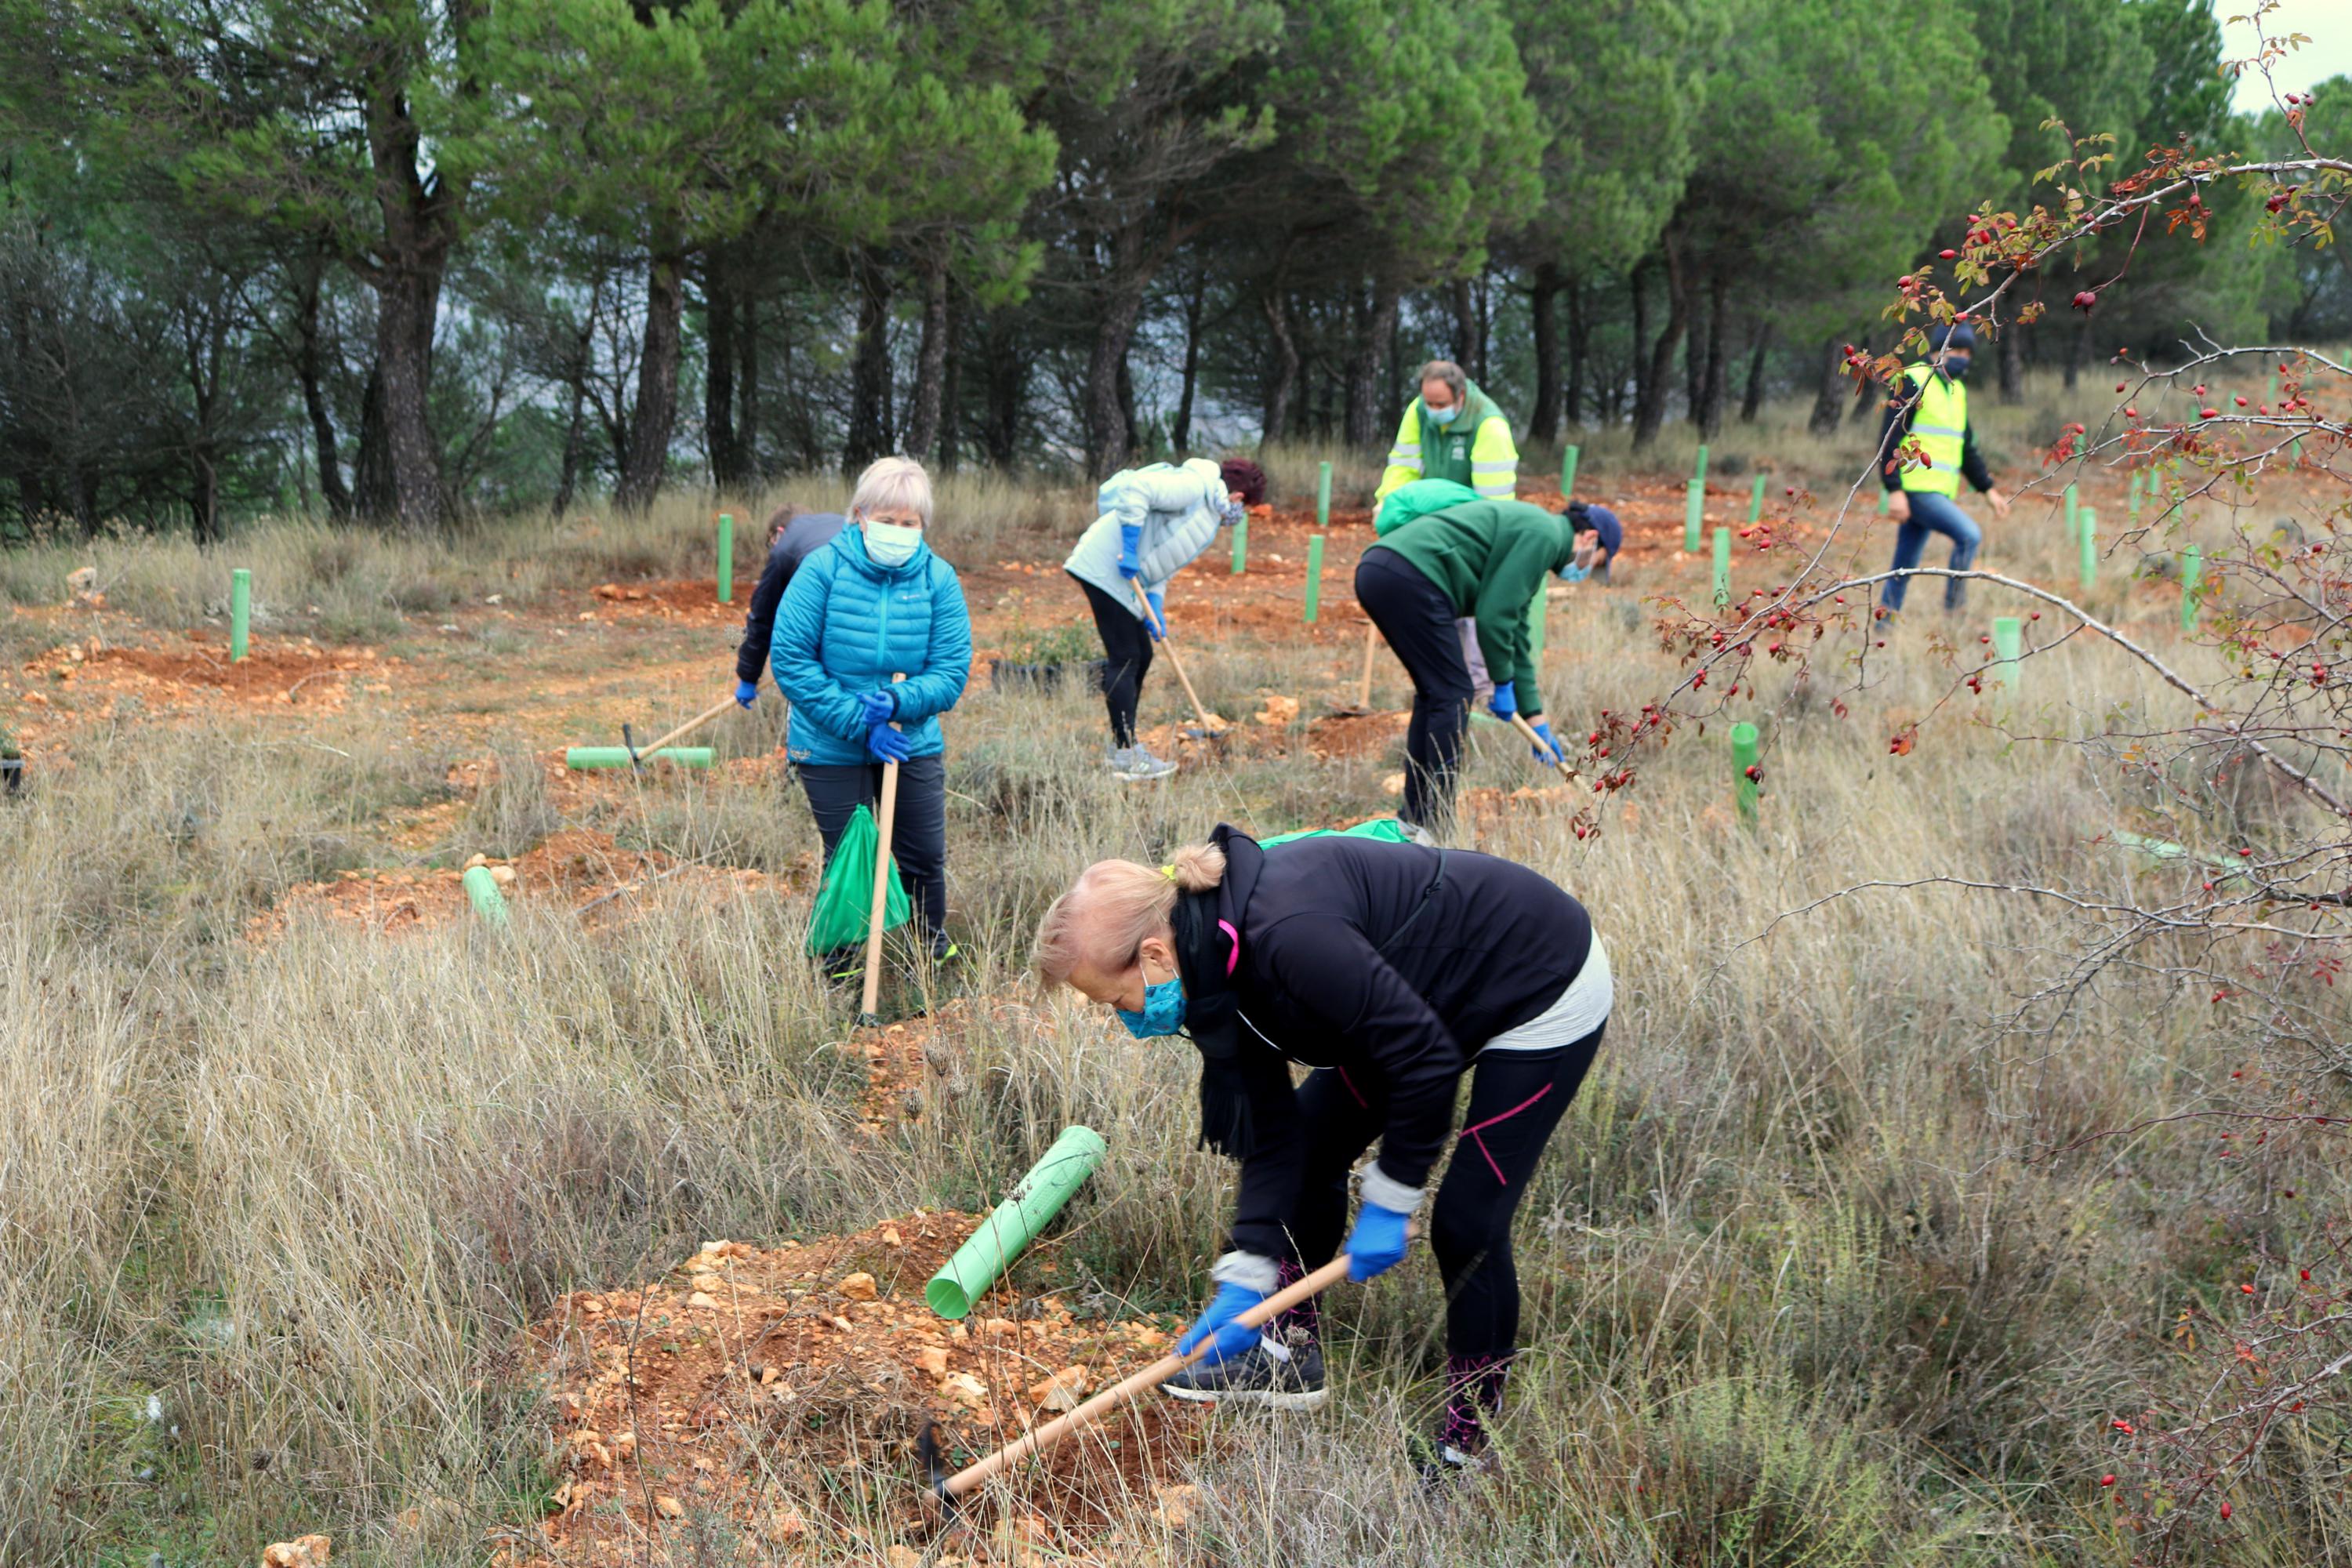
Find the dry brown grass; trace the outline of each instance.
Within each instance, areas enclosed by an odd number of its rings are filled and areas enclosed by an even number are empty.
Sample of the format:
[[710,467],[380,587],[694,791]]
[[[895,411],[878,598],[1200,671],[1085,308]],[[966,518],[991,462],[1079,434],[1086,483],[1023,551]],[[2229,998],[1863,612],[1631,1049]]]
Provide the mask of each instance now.
[[[844,1024],[798,957],[804,900],[650,899],[642,917],[591,934],[566,916],[522,910],[511,941],[463,928],[394,942],[321,921],[260,947],[236,935],[284,888],[339,867],[436,771],[362,713],[326,716],[300,747],[236,725],[121,729],[0,821],[0,1563],[248,1562],[261,1542],[321,1528],[357,1563],[469,1563],[536,1518],[549,1478],[545,1428],[514,1331],[558,1290],[646,1279],[708,1239],[850,1229],[916,1205],[982,1203],[1072,1121],[1101,1130],[1112,1152],[1070,1221],[1087,1286],[1129,1310],[1181,1309],[1217,1240],[1226,1168],[1192,1148],[1188,1052],[1136,1042],[1060,1003],[1050,1040],[981,1011],[964,1039],[950,1131],[854,1132],[861,1067],[830,1049]],[[1403,1444],[1433,1406],[1440,1291],[1425,1258],[1334,1303],[1339,1402],[1307,1423],[1220,1422],[1191,1531],[1140,1527],[1166,1561],[1424,1563],[2125,1563],[2096,1489],[2107,1417],[2181,1373],[2162,1336],[2177,1307],[2242,1279],[2257,1243],[2291,1256],[2325,1208],[2273,1204],[2271,1183],[2335,1196],[2338,1173],[2220,1170],[2189,1133],[2047,1160],[2051,1142],[2190,1097],[2232,1062],[2194,1005],[2127,972],[2105,975],[2046,1036],[2003,1036],[1997,1024],[2067,952],[2071,928],[2049,906],[1930,888],[1854,896],[1775,926],[1775,917],[1854,879],[1947,874],[2114,889],[2158,874],[2095,841],[2132,808],[2079,754],[1971,722],[1998,707],[1965,695],[1909,758],[1889,757],[1886,737],[1955,683],[1916,614],[1843,720],[1772,676],[1751,708],[1769,737],[1763,826],[1738,828],[1720,728],[1679,733],[1584,844],[1540,805],[1488,822],[1486,847],[1538,865],[1590,904],[1615,960],[1622,999],[1604,1055],[1522,1211],[1528,1355],[1486,1500],[1447,1512],[1415,1501]],[[1264,758],[1130,792],[1102,777],[1094,704],[976,695],[950,722],[953,896],[983,992],[1009,991],[1042,905],[1088,858],[1160,850],[1224,818],[1267,831],[1377,811],[1383,763]],[[677,571],[700,544],[704,508],[677,502],[641,528],[502,557],[528,531],[486,533],[454,554],[362,540],[338,571],[358,604],[464,573],[531,584],[598,580],[624,555]],[[1640,706],[1674,676],[1619,591],[1576,590],[1554,613],[1548,691],[1559,717]],[[2021,731],[2074,735],[2169,696],[2102,648],[2076,643],[2032,666]],[[2327,1562],[2349,1520],[2333,1493],[2286,1480],[2240,1505],[2236,1563]],[[1217,651],[1205,698],[1340,687],[1280,644],[1237,638]],[[122,545],[109,566],[164,620],[193,560],[170,546]],[[767,841],[723,804],[647,824],[706,854]],[[867,1528],[813,1560],[870,1562],[894,1519],[895,1477],[871,1476]],[[1084,498],[1025,499],[974,539],[1007,552]],[[1471,785],[1533,783],[1521,749],[1480,728]],[[2058,579],[2063,547],[2019,523],[1991,562]],[[242,542],[318,560],[333,536],[291,529]],[[484,832],[541,822],[543,798],[485,805]],[[719,1542],[709,1560],[811,1561],[780,1543]],[[2163,641],[2168,603],[2145,589],[2135,622]]]

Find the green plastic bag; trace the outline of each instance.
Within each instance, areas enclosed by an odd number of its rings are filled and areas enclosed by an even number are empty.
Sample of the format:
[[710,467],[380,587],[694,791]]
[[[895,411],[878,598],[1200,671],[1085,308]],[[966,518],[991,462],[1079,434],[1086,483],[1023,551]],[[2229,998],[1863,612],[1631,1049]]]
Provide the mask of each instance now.
[[1375,818],[1343,830],[1319,829],[1300,830],[1258,841],[1261,848],[1266,849],[1306,837],[1331,836],[1348,837],[1395,843],[1411,842],[1402,824],[1396,818]]
[[1475,490],[1453,480],[1423,479],[1407,482],[1391,494],[1381,504],[1374,521],[1376,536],[1384,537],[1401,526],[1432,511],[1480,500]]
[[[814,956],[865,943],[873,899],[874,867],[878,845],[878,831],[866,807],[857,807],[839,839],[815,900],[805,950]],[[893,930],[911,919],[911,907],[894,858],[889,867],[883,929]]]

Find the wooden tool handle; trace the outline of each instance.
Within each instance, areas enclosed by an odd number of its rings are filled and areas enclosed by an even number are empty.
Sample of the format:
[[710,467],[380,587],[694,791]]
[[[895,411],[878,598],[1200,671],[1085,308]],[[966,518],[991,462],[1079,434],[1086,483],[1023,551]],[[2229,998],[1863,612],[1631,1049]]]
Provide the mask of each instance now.
[[1363,671],[1358,708],[1368,710],[1370,706],[1370,697],[1378,636],[1377,626],[1367,622]]
[[1161,636],[1161,645],[1199,718],[1203,729],[1213,733],[1223,728],[1222,722],[1214,720],[1198,697],[1168,632],[1166,622],[1155,615],[1147,594],[1138,579],[1129,579],[1130,584],[1143,611],[1147,623],[1157,626]]
[[[1547,750],[1543,740],[1520,714],[1514,712],[1510,717],[1510,721],[1540,754]],[[1576,773],[1563,759],[1554,764],[1565,779],[1574,783]]]
[[[860,1011],[861,1021],[874,1019],[877,1011],[882,952],[899,769],[897,763],[884,763],[877,814],[877,843]],[[903,673],[893,674],[894,684],[905,679]]]
[[[1097,1394],[1067,1413],[1031,1431],[949,1479],[943,1486],[950,1496],[962,1497],[1013,1464],[1041,1451],[1202,1359],[1212,1346],[1214,1335],[1205,1336],[1189,1354],[1170,1354]],[[1257,1328],[1345,1278],[1351,1259],[1343,1254],[1241,1314],[1234,1321],[1245,1327]]]
[[722,715],[729,708],[735,705],[735,700],[730,696],[666,734],[656,741],[636,750],[637,758],[651,760],[656,752]]

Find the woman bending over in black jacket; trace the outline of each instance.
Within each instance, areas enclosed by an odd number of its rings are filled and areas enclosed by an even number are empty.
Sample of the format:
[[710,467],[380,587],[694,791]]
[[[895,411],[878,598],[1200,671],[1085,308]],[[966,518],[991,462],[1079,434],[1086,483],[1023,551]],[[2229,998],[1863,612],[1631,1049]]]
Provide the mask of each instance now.
[[[1041,978],[1111,1005],[1139,1038],[1186,1033],[1202,1055],[1202,1140],[1242,1162],[1229,1248],[1210,1271],[1215,1295],[1179,1347],[1213,1341],[1207,1357],[1165,1386],[1179,1398],[1310,1408],[1328,1397],[1312,1302],[1262,1335],[1234,1321],[1284,1284],[1336,1256],[1346,1227],[1349,1168],[1377,1141],[1379,1156],[1360,1170],[1361,1207],[1346,1244],[1355,1280],[1374,1278],[1405,1256],[1407,1230],[1449,1136],[1458,1142],[1428,1212],[1427,1236],[1447,1290],[1447,1402],[1432,1475],[1449,1474],[1478,1458],[1517,1345],[1519,1298],[1509,1226],[1530,1176],[1599,1047],[1613,997],[1607,958],[1582,906],[1536,871],[1490,856],[1334,836],[1302,838],[1268,850],[1227,826],[1159,868],[1115,859],[1092,865],[1045,914],[1034,954]],[[1469,1107],[1457,1131],[1451,1120],[1462,1075],[1470,1074]],[[1314,1068],[1294,1091],[1291,1063]]]

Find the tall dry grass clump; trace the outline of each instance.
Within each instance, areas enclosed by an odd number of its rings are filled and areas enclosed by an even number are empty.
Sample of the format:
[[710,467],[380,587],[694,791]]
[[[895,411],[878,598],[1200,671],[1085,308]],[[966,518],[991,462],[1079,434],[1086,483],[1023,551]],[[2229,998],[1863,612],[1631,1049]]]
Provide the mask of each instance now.
[[[89,736],[0,829],[0,1562],[225,1561],[313,1527],[362,1562],[466,1564],[530,1532],[551,1485],[541,1368],[519,1331],[560,1291],[647,1279],[706,1240],[841,1231],[919,1206],[987,1203],[1073,1121],[1103,1132],[1111,1153],[1066,1219],[1068,1295],[1108,1312],[1189,1311],[1220,1237],[1229,1167],[1194,1147],[1192,1053],[1026,987],[1022,958],[1044,905],[1093,858],[1159,855],[1223,819],[1264,834],[1381,812],[1394,760],[1249,753],[1136,791],[1104,774],[1098,703],[1075,693],[973,693],[950,721],[950,892],[972,992],[920,1112],[859,1131],[864,1060],[838,1050],[845,1016],[801,957],[807,894],[765,889],[717,902],[663,884],[594,923],[524,900],[508,937],[464,925],[399,940],[308,918],[265,943],[247,928],[293,884],[391,862],[387,816],[446,795],[446,752],[363,701],[305,725],[152,721]],[[1767,734],[1761,824],[1739,827],[1721,724],[1678,732],[1579,840],[1564,802],[1495,800],[1542,779],[1507,734],[1475,728],[1460,839],[1535,864],[1589,904],[1619,979],[1608,1042],[1521,1208],[1526,1343],[1494,1473],[1464,1506],[1423,1507],[1405,1452],[1436,1403],[1440,1285],[1424,1258],[1330,1304],[1336,1404],[1305,1423],[1221,1418],[1201,1465],[1202,1531],[1165,1554],[1306,1563],[2126,1563],[2133,1551],[2098,1508],[2108,1420],[2187,1373],[2166,1332],[2184,1301],[2219,1300],[2257,1264],[2313,1247],[2323,1210],[2274,1194],[2341,1189],[2334,1168],[2216,1162],[2207,1141],[2173,1129],[2074,1148],[2231,1071],[2232,1044],[2176,985],[2129,969],[2101,973],[2053,1007],[2020,1008],[2073,961],[2080,925],[2053,900],[1987,896],[1957,884],[2027,882],[2084,898],[2134,896],[2179,874],[2116,846],[2143,787],[2060,743],[2175,700],[2152,679],[2080,639],[2032,664],[2021,697],[1968,693],[1987,602],[1945,623],[1926,586],[1843,700],[1769,669],[1737,709]],[[340,579],[579,584],[707,565],[709,507],[683,500],[596,539],[503,523],[427,562],[380,540],[352,542]],[[1649,700],[1673,679],[1632,575],[1554,605],[1545,694],[1563,727]],[[710,863],[782,867],[814,839],[795,795],[734,781],[695,791],[649,787],[603,819],[640,847]],[[1234,712],[1267,689],[1314,702],[1352,683],[1351,648],[1228,630],[1195,669],[1208,701]],[[940,505],[972,549],[1026,552],[1083,522],[1087,496],[958,478]],[[519,748],[443,848],[514,851],[567,817]],[[2352,1519],[2307,1479],[2240,1516],[2246,1563],[2320,1562]],[[2173,649],[2170,601],[2118,575],[2096,590],[2101,606]],[[2023,520],[1993,533],[1992,563],[2056,581],[2072,563]],[[340,536],[290,529],[239,541],[322,583]],[[125,584],[165,605],[189,559],[125,542]],[[1912,755],[1889,754],[1890,733],[1944,706]],[[1313,454],[1277,462],[1277,484],[1312,486]],[[815,1560],[870,1561],[865,1541],[824,1543]],[[2249,797],[2236,824],[2295,806]],[[1215,582],[1191,585],[1205,627]]]

